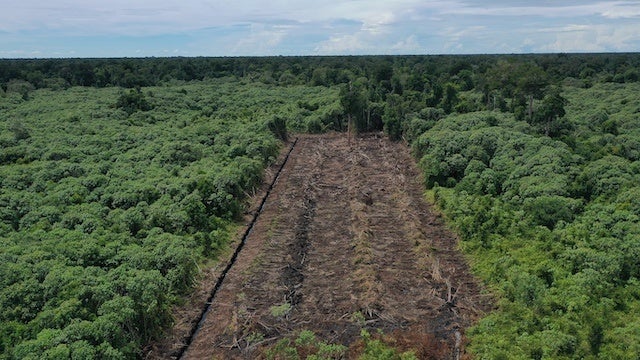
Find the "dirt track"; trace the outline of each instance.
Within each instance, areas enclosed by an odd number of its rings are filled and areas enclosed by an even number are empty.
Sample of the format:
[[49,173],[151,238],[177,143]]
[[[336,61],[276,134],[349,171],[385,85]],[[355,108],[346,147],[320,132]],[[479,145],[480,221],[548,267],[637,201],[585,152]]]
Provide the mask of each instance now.
[[300,330],[309,329],[326,341],[351,345],[357,340],[362,328],[379,329],[401,340],[405,346],[414,348],[421,358],[455,358],[458,351],[464,351],[460,335],[488,306],[487,299],[469,273],[462,257],[456,250],[456,238],[444,227],[440,218],[423,199],[419,174],[406,146],[373,135],[353,140],[349,146],[345,134],[300,137],[243,249],[215,297],[206,318],[183,357],[187,359],[235,358],[252,359],[260,356],[260,350],[283,337],[295,337]]

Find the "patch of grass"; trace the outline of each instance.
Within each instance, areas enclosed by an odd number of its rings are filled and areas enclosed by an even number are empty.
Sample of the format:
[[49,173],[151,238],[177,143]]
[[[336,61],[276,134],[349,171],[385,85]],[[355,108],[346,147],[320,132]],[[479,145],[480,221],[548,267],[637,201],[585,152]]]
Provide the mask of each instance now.
[[[304,330],[300,332],[297,338],[293,340],[286,338],[279,341],[274,345],[265,351],[265,358],[271,360],[296,360],[300,359],[313,360],[318,360],[341,359],[350,358],[362,360],[417,360],[418,358],[414,351],[400,351],[387,341],[384,340],[382,333],[374,335],[363,329],[360,338],[350,350],[345,345],[328,343],[318,339],[315,333],[309,330]],[[354,317],[358,316],[361,313],[354,313]]]
[[270,314],[274,317],[279,318],[288,315],[292,308],[291,304],[287,302],[284,303],[280,305],[271,306],[270,309]]
[[317,337],[311,330],[303,330],[294,341],[285,338],[280,340],[273,346],[265,351],[265,357],[270,360],[296,360],[300,359],[313,360],[345,359],[347,347],[339,344],[332,344],[321,341]]
[[363,348],[357,359],[362,360],[417,360],[415,353],[413,351],[401,352],[397,349],[383,341],[380,336],[373,336],[367,331],[363,329],[361,332],[361,340],[363,343]]

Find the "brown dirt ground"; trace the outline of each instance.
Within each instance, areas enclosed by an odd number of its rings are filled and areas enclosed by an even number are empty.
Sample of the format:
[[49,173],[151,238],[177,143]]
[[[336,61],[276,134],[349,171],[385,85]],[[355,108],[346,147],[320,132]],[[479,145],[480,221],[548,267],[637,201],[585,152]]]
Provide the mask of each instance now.
[[[361,329],[382,330],[390,341],[403,348],[414,349],[420,358],[454,359],[464,355],[464,330],[491,308],[490,299],[470,274],[464,258],[457,249],[457,239],[444,225],[440,217],[424,199],[420,175],[406,145],[391,142],[379,134],[372,134],[348,141],[346,135],[333,133],[318,136],[306,135],[300,137],[243,249],[215,297],[206,318],[183,357],[187,359],[261,359],[264,348],[285,337],[295,337],[303,329],[313,330],[323,341],[356,347]],[[172,345],[156,346],[153,358],[171,358],[171,347],[180,343],[178,335],[173,335]]]

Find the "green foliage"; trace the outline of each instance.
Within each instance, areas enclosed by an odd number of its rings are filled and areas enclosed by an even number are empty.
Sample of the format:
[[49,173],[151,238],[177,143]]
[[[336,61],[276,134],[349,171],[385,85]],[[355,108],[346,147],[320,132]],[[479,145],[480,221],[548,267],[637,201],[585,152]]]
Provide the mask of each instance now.
[[374,86],[367,79],[363,77],[344,85],[340,89],[340,102],[346,114],[348,119],[351,123],[352,131],[359,132],[375,130],[381,130],[381,112],[377,104],[371,101],[374,94]]
[[[609,113],[628,111],[602,104],[606,110],[592,113],[594,94],[603,94],[600,84],[588,89],[572,89],[568,96],[572,99],[563,115],[573,124],[575,133],[561,136],[562,141],[539,135],[531,127],[508,116],[482,121],[489,114],[477,113],[447,116],[413,141],[413,147],[435,200],[461,235],[463,248],[472,256],[475,271],[483,277],[499,297],[498,310],[485,318],[470,332],[471,350],[482,358],[636,358],[639,350],[632,344],[640,341],[640,334],[631,329],[637,320],[632,309],[640,307],[637,257],[640,251],[637,201],[633,200],[640,177],[635,158],[620,156],[634,152],[612,146],[605,150],[591,147],[594,138],[614,145],[630,140],[629,134],[636,134],[638,127],[626,119],[615,135],[602,126],[610,117]],[[635,340],[617,338],[622,333]],[[548,93],[546,100],[559,94]],[[562,99],[556,98],[560,105],[566,105]]]
[[362,353],[358,358],[360,360],[413,360],[417,359],[414,353],[410,351],[402,353],[385,343],[380,339],[371,335],[370,333],[365,330],[361,330],[361,337],[364,344],[364,349]]
[[458,101],[458,90],[454,84],[447,83],[444,88],[444,96],[441,101],[441,107],[445,113],[451,113],[456,105]]
[[267,122],[267,126],[270,131],[279,139],[283,141],[287,141],[288,137],[286,121],[283,117],[275,116]]
[[[32,89],[26,102],[11,96],[0,98],[0,106],[8,119],[20,119],[2,126],[0,164],[0,359],[85,358],[140,358],[142,346],[152,339],[161,337],[172,322],[171,307],[190,291],[204,257],[214,258],[230,239],[229,224],[244,212],[244,198],[261,184],[263,169],[278,156],[282,136],[293,119],[319,117],[338,101],[336,91],[295,86],[284,88],[219,80],[126,91],[116,88],[101,89],[72,87],[65,90]],[[303,101],[318,105],[303,110],[297,106]]]
[[313,332],[308,330],[303,330],[294,341],[286,338],[282,339],[277,343],[265,351],[266,359],[283,359],[296,360],[300,359],[315,360],[344,359],[347,349],[344,345],[330,344],[319,340]]
[[116,107],[121,109],[130,115],[137,111],[149,111],[152,107],[142,92],[138,89],[139,90],[129,90],[128,92],[121,94],[116,103]]
[[283,303],[283,304],[270,307],[270,313],[272,316],[277,318],[285,316],[290,312],[291,308],[291,304],[287,302]]
[[402,104],[402,98],[398,95],[392,95],[387,98],[387,103],[385,108],[385,112],[383,116],[384,128],[385,133],[393,140],[398,140],[402,138],[404,117],[404,108]]
[[[284,338],[264,352],[267,359],[288,359],[295,360],[300,359],[313,360],[344,359],[348,349],[342,345],[326,343],[318,339],[316,335],[311,331],[303,329],[295,340]],[[381,359],[392,360],[413,360],[417,358],[412,351],[400,352],[385,342],[378,336],[372,336],[367,330],[362,330],[360,340],[363,345],[362,350],[357,354],[357,359],[366,360],[377,360]]]
[[[471,332],[471,349],[481,358],[637,358],[640,353],[640,260],[640,189],[640,132],[637,101],[640,57],[634,54],[553,54],[509,56],[304,57],[226,58],[0,60],[0,108],[4,116],[0,137],[0,358],[139,358],[142,344],[161,335],[171,322],[170,307],[189,290],[203,257],[214,258],[230,237],[227,225],[243,213],[244,197],[260,184],[263,168],[276,158],[281,141],[292,131],[346,131],[349,118],[354,131],[385,131],[391,139],[409,142],[421,166],[427,188],[459,233],[476,271],[499,296],[498,310],[484,318]],[[271,350],[277,358],[344,358],[346,348],[318,341],[312,333],[301,333],[297,341],[283,340]],[[380,339],[363,333],[364,358],[410,358],[412,354],[399,354]]]
[[30,134],[29,130],[25,127],[23,123],[19,122],[14,122],[9,125],[9,130],[13,133],[15,141],[25,140],[29,138]]
[[561,221],[566,222],[571,222],[576,214],[580,212],[582,201],[578,199],[573,199],[556,195],[542,195],[535,198],[527,198],[523,203],[523,208],[531,217],[534,224],[541,225],[553,229],[557,223]]
[[530,117],[530,122],[540,128],[541,132],[548,136],[555,137],[562,135],[563,132],[572,128],[568,122],[563,122],[562,119],[566,113],[564,108],[567,104],[567,100],[561,95],[560,89],[556,87],[552,87],[543,98],[542,102],[536,110],[534,115]]
[[397,132],[401,131],[403,138],[410,143],[422,134],[431,128],[446,115],[442,109],[428,107],[423,109],[419,112],[411,115],[403,124],[403,128],[394,130]]

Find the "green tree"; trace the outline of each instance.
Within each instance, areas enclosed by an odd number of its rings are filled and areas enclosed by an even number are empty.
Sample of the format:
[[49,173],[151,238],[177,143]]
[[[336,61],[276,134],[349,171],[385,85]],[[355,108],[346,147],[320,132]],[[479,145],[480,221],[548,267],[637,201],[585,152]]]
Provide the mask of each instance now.
[[516,72],[517,80],[517,91],[524,95],[528,98],[528,117],[530,120],[533,116],[534,106],[534,99],[540,99],[545,93],[545,89],[549,83],[549,78],[545,71],[537,65],[530,63],[526,63],[517,68]]
[[152,107],[140,89],[134,90],[132,89],[125,93],[121,94],[116,103],[116,107],[122,109],[130,115],[137,111],[149,111]]
[[455,84],[451,83],[446,83],[444,89],[444,96],[442,99],[440,106],[447,114],[452,112],[459,100],[458,95],[458,90]]
[[387,98],[385,109],[382,119],[384,124],[384,132],[393,140],[399,140],[402,138],[404,125],[403,125],[405,118],[405,112],[403,100],[401,96],[397,94],[389,94]]
[[23,122],[13,121],[8,127],[10,132],[11,131],[12,132],[16,141],[24,140],[28,139],[31,136],[29,131]]
[[287,141],[288,137],[287,127],[285,118],[280,116],[275,116],[267,121],[267,126],[270,131],[279,139],[283,141]]
[[365,78],[361,78],[342,86],[340,92],[340,102],[343,107],[348,118],[348,122],[347,126],[351,128],[352,131],[368,131],[368,123],[367,110],[369,106],[369,102],[367,94],[367,86],[368,80]]
[[562,95],[560,87],[551,87],[547,92],[542,101],[534,116],[529,119],[532,125],[538,126],[545,135],[553,137],[559,135],[561,131],[569,127],[567,123],[563,123],[562,118],[566,115],[565,108],[567,101]]

